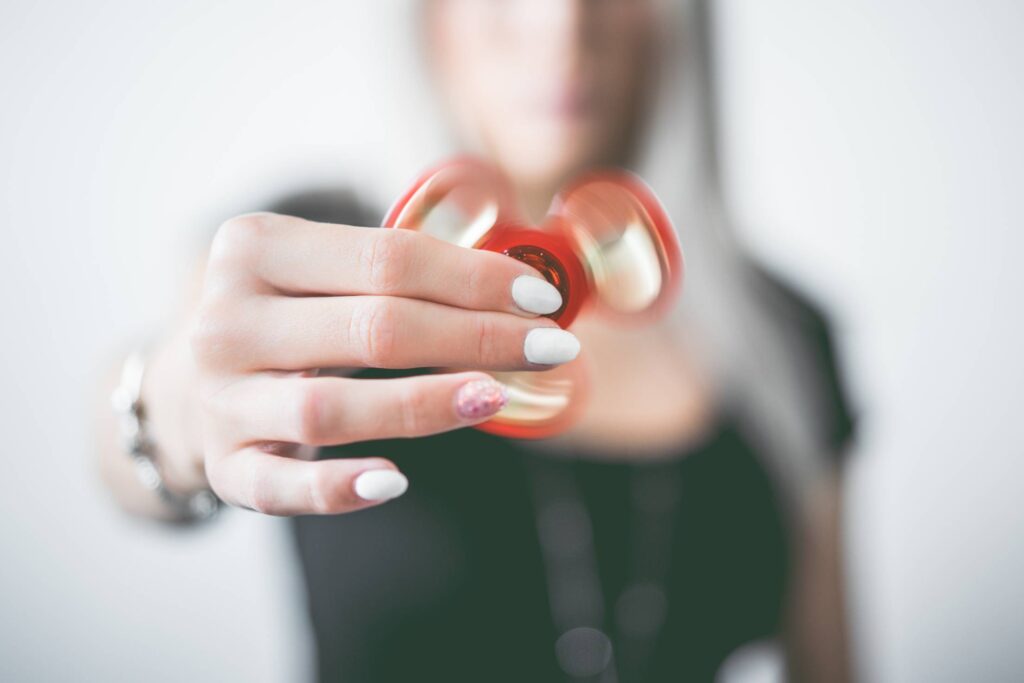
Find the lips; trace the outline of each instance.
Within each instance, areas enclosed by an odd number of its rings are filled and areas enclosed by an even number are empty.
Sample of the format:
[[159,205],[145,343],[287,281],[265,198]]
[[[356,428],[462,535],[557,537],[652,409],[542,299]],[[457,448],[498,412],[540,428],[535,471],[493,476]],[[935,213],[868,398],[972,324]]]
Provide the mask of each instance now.
[[561,78],[553,78],[549,77],[547,81],[532,79],[528,82],[528,100],[533,103],[532,109],[545,115],[563,118],[580,118],[592,115],[597,111],[600,102],[599,91],[593,80],[581,77]]
[[556,116],[568,118],[582,118],[596,113],[598,99],[593,89],[580,86],[568,86],[559,89],[555,94],[548,99],[548,110]]

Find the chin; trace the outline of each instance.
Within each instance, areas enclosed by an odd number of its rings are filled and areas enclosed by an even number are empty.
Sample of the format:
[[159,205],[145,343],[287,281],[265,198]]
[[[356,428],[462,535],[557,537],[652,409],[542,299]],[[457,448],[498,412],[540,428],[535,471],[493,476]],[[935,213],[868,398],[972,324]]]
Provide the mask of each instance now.
[[580,140],[577,136],[561,136],[555,137],[537,136],[529,140],[509,146],[503,154],[499,154],[501,165],[517,184],[528,186],[541,187],[553,186],[559,184],[595,161],[598,155],[592,153],[592,145]]

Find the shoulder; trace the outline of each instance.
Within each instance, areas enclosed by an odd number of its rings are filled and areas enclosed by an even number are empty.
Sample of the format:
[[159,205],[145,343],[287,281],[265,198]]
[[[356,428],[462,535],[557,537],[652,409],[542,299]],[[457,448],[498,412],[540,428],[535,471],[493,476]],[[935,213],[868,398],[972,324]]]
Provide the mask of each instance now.
[[374,226],[380,224],[382,215],[358,199],[352,191],[342,187],[324,187],[290,193],[279,197],[266,205],[266,210],[312,221],[362,226]]
[[818,410],[821,441],[837,453],[841,453],[855,435],[856,419],[841,368],[833,326],[824,308],[808,294],[761,264],[751,262],[748,272],[754,280],[753,289],[781,327],[785,339],[797,359],[802,370],[802,379]]

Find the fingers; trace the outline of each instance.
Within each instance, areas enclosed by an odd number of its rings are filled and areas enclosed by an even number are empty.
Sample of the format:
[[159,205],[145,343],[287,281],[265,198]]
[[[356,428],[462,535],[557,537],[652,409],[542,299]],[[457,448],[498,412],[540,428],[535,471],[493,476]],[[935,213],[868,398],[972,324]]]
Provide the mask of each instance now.
[[508,400],[502,386],[478,372],[376,381],[336,377],[276,376],[271,371],[299,371],[329,367],[472,367],[492,369],[539,369],[572,360],[580,350],[578,340],[549,320],[531,317],[556,311],[563,304],[557,291],[528,266],[503,255],[464,249],[417,232],[386,229],[379,230],[313,223],[266,213],[236,218],[222,226],[211,250],[202,302],[192,330],[192,348],[204,386],[220,386],[203,407],[206,474],[215,492],[228,502],[270,514],[332,514],[355,510],[402,494],[407,483],[390,462],[381,459],[310,462],[295,458],[319,445],[427,435],[479,422],[496,413]]
[[468,311],[434,303],[391,297],[355,296],[351,297],[264,297],[216,314],[210,324],[200,324],[193,341],[198,360],[212,366],[242,371],[263,370],[299,370],[318,367],[369,367],[397,369],[419,367],[466,367],[501,370],[536,369],[573,360],[580,350],[575,336],[545,319],[529,319],[503,313]]
[[561,295],[536,270],[510,257],[491,252],[465,249],[419,232],[397,229],[373,229],[313,222],[271,214],[250,214],[226,222],[218,233],[211,261],[237,266],[280,292],[299,295],[382,295],[422,299],[466,309],[499,311],[524,315],[549,314],[561,308]]
[[343,459],[308,462],[263,452],[255,447],[248,447],[238,452],[207,460],[207,473],[212,489],[225,502],[271,515],[334,514],[349,512],[374,505],[401,495],[407,487],[406,479],[391,462],[380,458],[362,459]]
[[256,375],[229,385],[209,399],[207,408],[215,414],[222,431],[233,444],[246,445],[257,442],[281,442],[323,446],[392,438],[425,436],[481,422],[498,412],[509,400],[504,386],[482,373],[463,373],[382,380],[367,380],[333,377],[304,378],[300,377],[279,378],[266,374]]
[[392,463],[381,459],[337,460],[308,462],[276,454],[270,446],[282,443],[320,445],[425,435],[477,423],[491,416],[508,402],[504,387],[481,372],[448,375],[384,380],[359,380],[329,377],[322,378],[257,376],[229,385],[217,393],[208,405],[219,426],[220,440],[224,446],[207,458],[206,471],[211,487],[225,502],[273,515],[347,513],[403,494],[408,484]]

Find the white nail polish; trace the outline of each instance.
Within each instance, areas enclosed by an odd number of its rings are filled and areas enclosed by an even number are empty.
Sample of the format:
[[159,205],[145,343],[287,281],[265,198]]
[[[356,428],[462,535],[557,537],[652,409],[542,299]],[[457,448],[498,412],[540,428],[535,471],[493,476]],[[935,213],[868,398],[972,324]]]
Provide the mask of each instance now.
[[512,296],[518,307],[526,312],[538,314],[549,314],[558,310],[562,305],[562,298],[557,288],[542,278],[524,275],[516,278],[512,285]]
[[527,360],[532,363],[544,365],[551,365],[564,363],[573,360],[578,354],[580,350],[580,344],[577,338],[570,332],[556,328],[540,328],[529,331],[524,344],[524,353]]
[[388,469],[365,471],[357,477],[354,483],[354,490],[360,498],[370,501],[379,501],[392,499],[402,495],[407,490],[408,484],[406,477],[399,472]]

